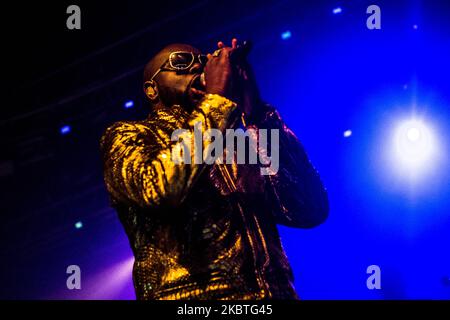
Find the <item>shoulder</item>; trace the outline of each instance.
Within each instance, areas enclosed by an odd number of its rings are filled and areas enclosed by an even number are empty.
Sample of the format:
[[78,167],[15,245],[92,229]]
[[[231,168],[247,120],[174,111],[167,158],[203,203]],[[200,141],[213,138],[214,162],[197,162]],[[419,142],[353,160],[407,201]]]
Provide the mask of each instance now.
[[141,120],[143,121],[119,121],[114,123],[107,128],[104,133],[102,137],[114,135],[129,134],[137,133],[142,132],[149,131],[152,124],[145,120]]

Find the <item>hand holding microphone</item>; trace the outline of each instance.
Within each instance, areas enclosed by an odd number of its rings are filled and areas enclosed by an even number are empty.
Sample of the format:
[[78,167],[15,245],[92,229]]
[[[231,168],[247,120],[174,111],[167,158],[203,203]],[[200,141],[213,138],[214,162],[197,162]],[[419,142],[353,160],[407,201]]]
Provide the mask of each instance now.
[[[229,61],[232,71],[230,80],[232,91],[232,100],[238,103],[239,108],[250,122],[257,122],[261,115],[262,110],[261,105],[261,101],[257,84],[251,67],[247,60],[247,57],[252,47],[251,41],[245,41],[239,45],[237,39],[232,39],[231,47],[226,47],[222,41],[218,41],[218,49],[211,55],[207,55],[211,59],[215,59],[222,56],[224,49],[226,55],[229,56]],[[207,77],[202,78],[207,82]]]

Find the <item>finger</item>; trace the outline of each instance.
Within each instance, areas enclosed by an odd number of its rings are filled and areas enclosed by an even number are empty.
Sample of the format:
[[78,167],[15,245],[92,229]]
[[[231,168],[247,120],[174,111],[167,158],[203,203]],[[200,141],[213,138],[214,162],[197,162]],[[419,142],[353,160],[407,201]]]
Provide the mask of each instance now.
[[207,59],[210,60],[212,59],[212,54],[207,53],[209,54],[207,54]]
[[221,41],[220,40],[217,44],[218,48],[221,49],[224,47],[224,43]]
[[238,40],[235,38],[233,38],[231,44],[232,42],[232,47],[233,49],[237,48],[237,44]]

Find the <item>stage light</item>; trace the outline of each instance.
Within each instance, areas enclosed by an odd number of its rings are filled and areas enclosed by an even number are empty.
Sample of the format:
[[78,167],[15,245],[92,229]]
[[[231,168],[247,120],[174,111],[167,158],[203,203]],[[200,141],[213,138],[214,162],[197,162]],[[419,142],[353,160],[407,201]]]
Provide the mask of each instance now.
[[344,130],[343,136],[346,138],[350,137],[352,135],[352,131],[350,130],[346,130],[345,132]]
[[75,228],[77,229],[81,229],[83,227],[83,223],[80,221],[79,221],[75,223]]
[[413,127],[408,129],[407,134],[408,139],[412,142],[415,142],[420,139],[421,133],[419,129],[415,127]]
[[431,128],[421,120],[413,118],[399,123],[395,130],[393,142],[393,146],[395,157],[396,167],[399,171],[415,176],[422,173],[431,167],[436,154],[437,145]]
[[418,29],[418,25],[416,24],[414,24],[413,27],[414,30],[417,30]]
[[342,12],[342,8],[341,7],[337,7],[335,8],[334,8],[332,12],[334,13],[332,14],[338,14]]
[[292,35],[290,31],[288,30],[286,31],[281,34],[281,38],[284,40],[286,40],[290,38],[291,38]]
[[[133,255],[125,258],[117,263],[111,265],[97,273],[89,274],[89,277],[85,281],[84,288],[89,288],[89,290],[80,290],[81,299],[86,300],[112,300],[117,299],[125,294],[129,296],[124,299],[135,299],[132,283],[132,277],[134,261]],[[125,293],[124,290],[128,291]]]
[[64,126],[60,128],[60,133],[63,135],[67,134],[71,131],[71,127],[67,125]]
[[124,107],[128,109],[128,108],[132,108],[134,106],[134,102],[131,100],[127,101],[126,101],[124,105]]

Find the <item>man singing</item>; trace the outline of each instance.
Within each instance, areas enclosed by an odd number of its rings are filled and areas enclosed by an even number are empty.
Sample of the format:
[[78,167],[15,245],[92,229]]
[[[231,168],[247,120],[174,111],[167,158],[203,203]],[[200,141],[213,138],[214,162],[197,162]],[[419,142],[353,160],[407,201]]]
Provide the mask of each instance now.
[[[323,222],[328,214],[328,197],[317,172],[311,164],[300,142],[286,126],[275,109],[261,101],[254,78],[246,58],[247,50],[234,39],[229,47],[220,42],[214,54],[203,55],[194,47],[182,44],[169,45],[153,57],[144,69],[144,91],[151,108],[148,118],[140,121],[120,121],[108,128],[101,140],[105,182],[112,201],[127,234],[135,257],[133,280],[138,299],[296,299],[292,272],[279,238],[276,224],[300,228],[311,228]],[[179,163],[173,161],[172,152],[181,142],[170,138],[176,129],[193,130],[196,123],[201,123],[202,131],[217,129],[224,133],[228,129],[276,129],[279,133],[279,166],[276,172],[261,174],[261,164],[243,164],[218,162],[213,164]],[[258,144],[257,152],[271,152]],[[203,147],[207,147],[212,141],[204,140]]]

